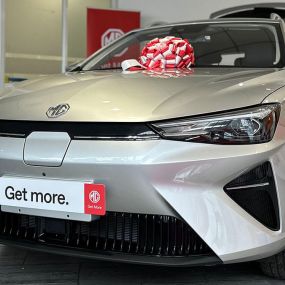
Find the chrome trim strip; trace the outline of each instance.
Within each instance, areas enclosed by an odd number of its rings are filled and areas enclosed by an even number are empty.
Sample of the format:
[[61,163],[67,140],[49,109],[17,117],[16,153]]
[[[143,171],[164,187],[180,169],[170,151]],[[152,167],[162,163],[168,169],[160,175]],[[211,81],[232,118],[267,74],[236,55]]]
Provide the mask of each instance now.
[[107,137],[101,136],[74,136],[73,139],[82,140],[115,140],[113,141],[118,140],[154,140],[159,139],[161,138],[157,135],[153,135],[149,136],[134,136],[118,137],[120,136],[113,137],[105,136]]
[[25,134],[15,133],[0,133],[0,138],[1,136],[6,137],[19,137],[23,138],[27,136]]
[[226,188],[226,190],[235,190],[242,189],[255,188],[267,186],[269,186],[269,182],[265,182],[265,183],[254,184],[241,186],[231,187]]
[[[121,136],[123,137],[117,136],[112,137],[108,136],[75,136],[71,139],[78,140],[121,140],[156,140],[161,138],[159,137],[161,136],[153,134],[155,135],[143,136]],[[0,133],[0,137],[6,137],[25,138],[26,136],[26,134],[14,133]]]

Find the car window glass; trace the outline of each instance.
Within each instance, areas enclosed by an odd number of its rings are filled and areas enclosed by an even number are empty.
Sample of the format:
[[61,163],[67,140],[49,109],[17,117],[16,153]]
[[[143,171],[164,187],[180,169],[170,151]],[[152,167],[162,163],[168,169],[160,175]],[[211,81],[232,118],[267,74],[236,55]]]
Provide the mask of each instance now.
[[122,61],[126,59],[138,59],[141,51],[146,43],[156,37],[161,38],[167,36],[173,36],[188,39],[194,48],[196,61],[195,67],[214,67],[219,66],[224,67],[228,66],[235,67],[277,67],[281,65],[280,41],[276,26],[272,24],[262,23],[255,24],[235,23],[213,23],[211,24],[202,24],[182,25],[143,30],[132,34],[124,38],[113,45],[108,47],[96,56],[90,60],[84,68],[84,70],[120,68]]

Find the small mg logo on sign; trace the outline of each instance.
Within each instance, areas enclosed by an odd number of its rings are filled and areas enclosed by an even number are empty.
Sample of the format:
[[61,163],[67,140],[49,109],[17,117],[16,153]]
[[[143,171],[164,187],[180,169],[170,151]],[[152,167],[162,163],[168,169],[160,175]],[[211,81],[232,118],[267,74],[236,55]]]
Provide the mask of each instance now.
[[52,118],[56,118],[64,114],[69,110],[70,106],[67,104],[58,104],[60,105],[50,107],[47,111],[46,113],[47,117]]
[[96,203],[100,201],[100,193],[99,195],[98,191],[91,191],[89,194],[89,199],[92,203]]
[[[124,34],[124,32],[120,29],[110,28],[103,33],[101,37],[101,47],[103,47],[109,44],[119,38],[123,36]],[[114,55],[117,57],[122,56],[127,50],[127,48],[120,52],[121,53]]]

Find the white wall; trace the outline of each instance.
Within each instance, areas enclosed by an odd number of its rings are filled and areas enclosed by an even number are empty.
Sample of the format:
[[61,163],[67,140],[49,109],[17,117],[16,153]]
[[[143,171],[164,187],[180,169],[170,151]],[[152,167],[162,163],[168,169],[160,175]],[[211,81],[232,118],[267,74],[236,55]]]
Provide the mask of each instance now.
[[[60,72],[61,60],[61,0],[6,0],[6,73],[13,74],[43,74]],[[69,28],[69,51],[68,55],[71,62],[77,58],[82,58],[86,57],[86,21],[87,7],[102,8],[111,8],[111,0],[69,0],[68,20]]]
[[141,21],[142,26],[146,26],[158,21],[173,22],[192,20],[203,19],[209,18],[210,14],[216,11],[234,6],[236,6],[254,3],[271,2],[277,2],[279,1],[261,0],[117,0],[113,1],[113,5],[117,5],[118,9],[140,11],[142,16]]

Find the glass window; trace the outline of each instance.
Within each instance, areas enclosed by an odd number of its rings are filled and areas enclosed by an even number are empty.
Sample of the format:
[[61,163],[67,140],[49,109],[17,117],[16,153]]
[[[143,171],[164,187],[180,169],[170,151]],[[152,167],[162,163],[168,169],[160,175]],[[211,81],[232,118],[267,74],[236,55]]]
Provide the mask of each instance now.
[[126,59],[138,59],[141,50],[146,43],[154,38],[158,37],[173,36],[188,39],[194,48],[195,56],[196,60],[195,67],[260,67],[279,67],[283,66],[284,49],[283,43],[280,39],[281,30],[278,24],[270,23],[240,23],[215,23],[178,25],[154,28],[138,31],[124,37],[120,40],[98,53],[89,60],[83,69],[88,70],[119,68],[122,61]]

